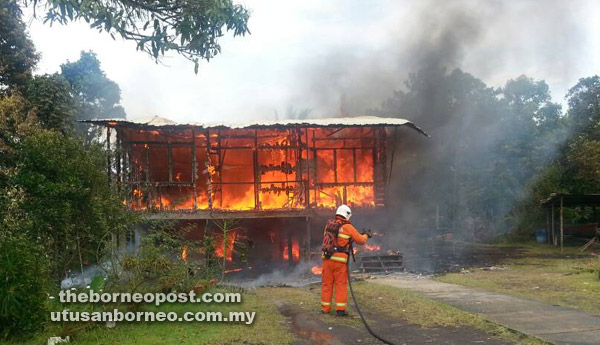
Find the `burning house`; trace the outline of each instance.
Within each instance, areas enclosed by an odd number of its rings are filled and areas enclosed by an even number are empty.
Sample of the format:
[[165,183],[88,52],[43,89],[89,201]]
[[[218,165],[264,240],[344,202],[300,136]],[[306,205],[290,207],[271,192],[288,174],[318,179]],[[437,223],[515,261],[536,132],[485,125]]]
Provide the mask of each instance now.
[[[387,183],[393,157],[390,134],[395,138],[399,127],[407,127],[427,135],[410,121],[396,118],[364,117],[231,123],[201,123],[179,124],[159,117],[137,120],[92,120],[87,122],[106,127],[106,144],[114,153],[109,160],[109,177],[126,195],[124,206],[140,212],[149,219],[176,219],[197,225],[199,239],[211,220],[239,219],[245,234],[233,232],[230,237],[221,239],[217,255],[232,257],[222,247],[225,242],[232,242],[227,248],[234,248],[236,239],[244,238],[263,248],[256,250],[256,256],[262,256],[264,260],[276,258],[292,263],[311,256],[311,241],[320,241],[321,225],[315,226],[320,217],[331,216],[332,209],[345,202],[357,212],[376,212],[385,208]],[[316,242],[312,244],[313,250],[319,250]]]

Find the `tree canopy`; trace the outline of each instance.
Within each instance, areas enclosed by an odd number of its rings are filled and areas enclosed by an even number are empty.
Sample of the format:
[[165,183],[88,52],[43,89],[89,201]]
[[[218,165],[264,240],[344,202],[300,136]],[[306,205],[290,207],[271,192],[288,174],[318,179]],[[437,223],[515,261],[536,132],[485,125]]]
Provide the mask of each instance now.
[[221,47],[218,41],[226,32],[231,31],[234,37],[249,33],[248,25],[249,13],[247,9],[231,0],[112,0],[89,1],[79,0],[18,0],[23,5],[31,5],[44,11],[44,22],[64,24],[81,19],[90,24],[90,27],[109,34],[113,39],[117,36],[136,43],[136,48],[149,54],[156,59],[169,51],[173,51],[195,62],[197,73],[198,61],[202,59],[209,60],[221,52]]
[[0,0],[0,92],[5,91],[7,87],[22,85],[31,77],[31,73],[39,58],[34,46],[25,29],[25,24],[21,21],[22,12],[16,2],[9,0]]
[[402,195],[402,198],[391,198],[390,203],[400,202],[398,206],[402,219],[420,228],[432,225],[432,217],[437,214],[442,218],[441,226],[456,231],[477,227],[485,228],[488,234],[514,227],[517,220],[507,223],[508,218],[517,202],[525,196],[527,183],[545,168],[557,149],[557,142],[564,138],[561,106],[551,101],[548,85],[543,81],[537,81],[523,76],[510,80],[502,88],[491,88],[475,77],[460,70],[428,69],[412,74],[406,83],[405,89],[397,91],[374,114],[400,114],[416,122],[431,134],[431,139],[425,140],[400,137],[398,152],[413,152],[409,155],[404,155],[394,168],[398,175],[392,178],[393,195]]
[[72,62],[68,62],[61,65],[61,75],[69,82],[73,94],[80,105],[80,109],[77,116],[78,120],[98,118],[125,118],[125,112],[123,108],[119,103],[121,99],[121,91],[118,85],[113,81],[107,78],[104,72],[101,68],[95,53],[82,51],[79,60]]

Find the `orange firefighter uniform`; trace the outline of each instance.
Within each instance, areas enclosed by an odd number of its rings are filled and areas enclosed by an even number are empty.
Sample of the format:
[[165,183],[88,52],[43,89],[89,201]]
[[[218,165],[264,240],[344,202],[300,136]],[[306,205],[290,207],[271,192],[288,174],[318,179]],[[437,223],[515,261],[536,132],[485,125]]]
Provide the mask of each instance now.
[[[332,296],[335,288],[335,311],[345,311],[347,304],[347,289],[348,269],[347,262],[350,254],[339,252],[332,254],[331,259],[322,258],[322,277],[321,300],[322,311],[326,313],[330,312],[332,304]],[[359,233],[351,223],[340,216],[336,216],[336,220],[344,223],[340,228],[337,239],[337,245],[340,247],[350,248],[350,240],[357,244],[362,245],[366,243],[368,237]]]

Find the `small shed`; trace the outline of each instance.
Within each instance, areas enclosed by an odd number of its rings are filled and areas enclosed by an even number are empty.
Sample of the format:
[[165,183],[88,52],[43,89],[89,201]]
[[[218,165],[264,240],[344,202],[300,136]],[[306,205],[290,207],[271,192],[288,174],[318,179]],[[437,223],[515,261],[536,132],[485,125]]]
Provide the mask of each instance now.
[[[585,207],[592,207],[594,212],[594,219],[597,219],[596,211],[596,207],[600,205],[600,194],[579,194],[557,193],[553,193],[548,197],[540,202],[541,206],[545,208],[547,213],[547,228],[550,229],[548,238],[549,244],[558,245],[560,244],[562,250],[564,242],[565,229],[564,222],[564,208]],[[556,220],[557,216],[558,212],[558,221]],[[596,223],[594,227],[598,227]]]

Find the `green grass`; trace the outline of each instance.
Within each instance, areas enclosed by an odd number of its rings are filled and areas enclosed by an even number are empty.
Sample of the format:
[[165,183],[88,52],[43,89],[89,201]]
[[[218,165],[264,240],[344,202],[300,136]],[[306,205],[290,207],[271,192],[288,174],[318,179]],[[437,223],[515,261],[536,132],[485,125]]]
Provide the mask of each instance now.
[[[290,344],[295,339],[285,326],[283,317],[278,313],[275,305],[267,302],[258,293],[248,292],[243,294],[243,304],[164,304],[157,308],[153,307],[147,307],[143,310],[168,312],[173,311],[181,314],[185,312],[210,311],[219,311],[225,313],[232,311],[256,311],[256,317],[252,325],[225,323],[164,322],[146,323],[118,323],[116,328],[110,329],[99,326],[95,326],[75,334],[72,344],[99,345],[128,345],[133,344],[156,345],[191,345],[214,344],[262,344],[267,345]],[[38,345],[45,344],[48,337],[57,335],[65,330],[56,325],[50,325],[46,332],[26,341],[21,340],[13,342],[0,342],[3,345]]]
[[474,268],[467,269],[472,273],[465,274],[459,273],[452,273],[436,278],[440,281],[457,284],[510,294],[537,300],[552,304],[570,307],[600,315],[600,281],[597,274],[591,270],[593,262],[600,260],[599,258],[578,252],[576,248],[567,248],[561,253],[559,248],[550,247],[545,245],[527,245],[524,252],[517,257],[509,257],[501,264],[506,269],[490,271]]

